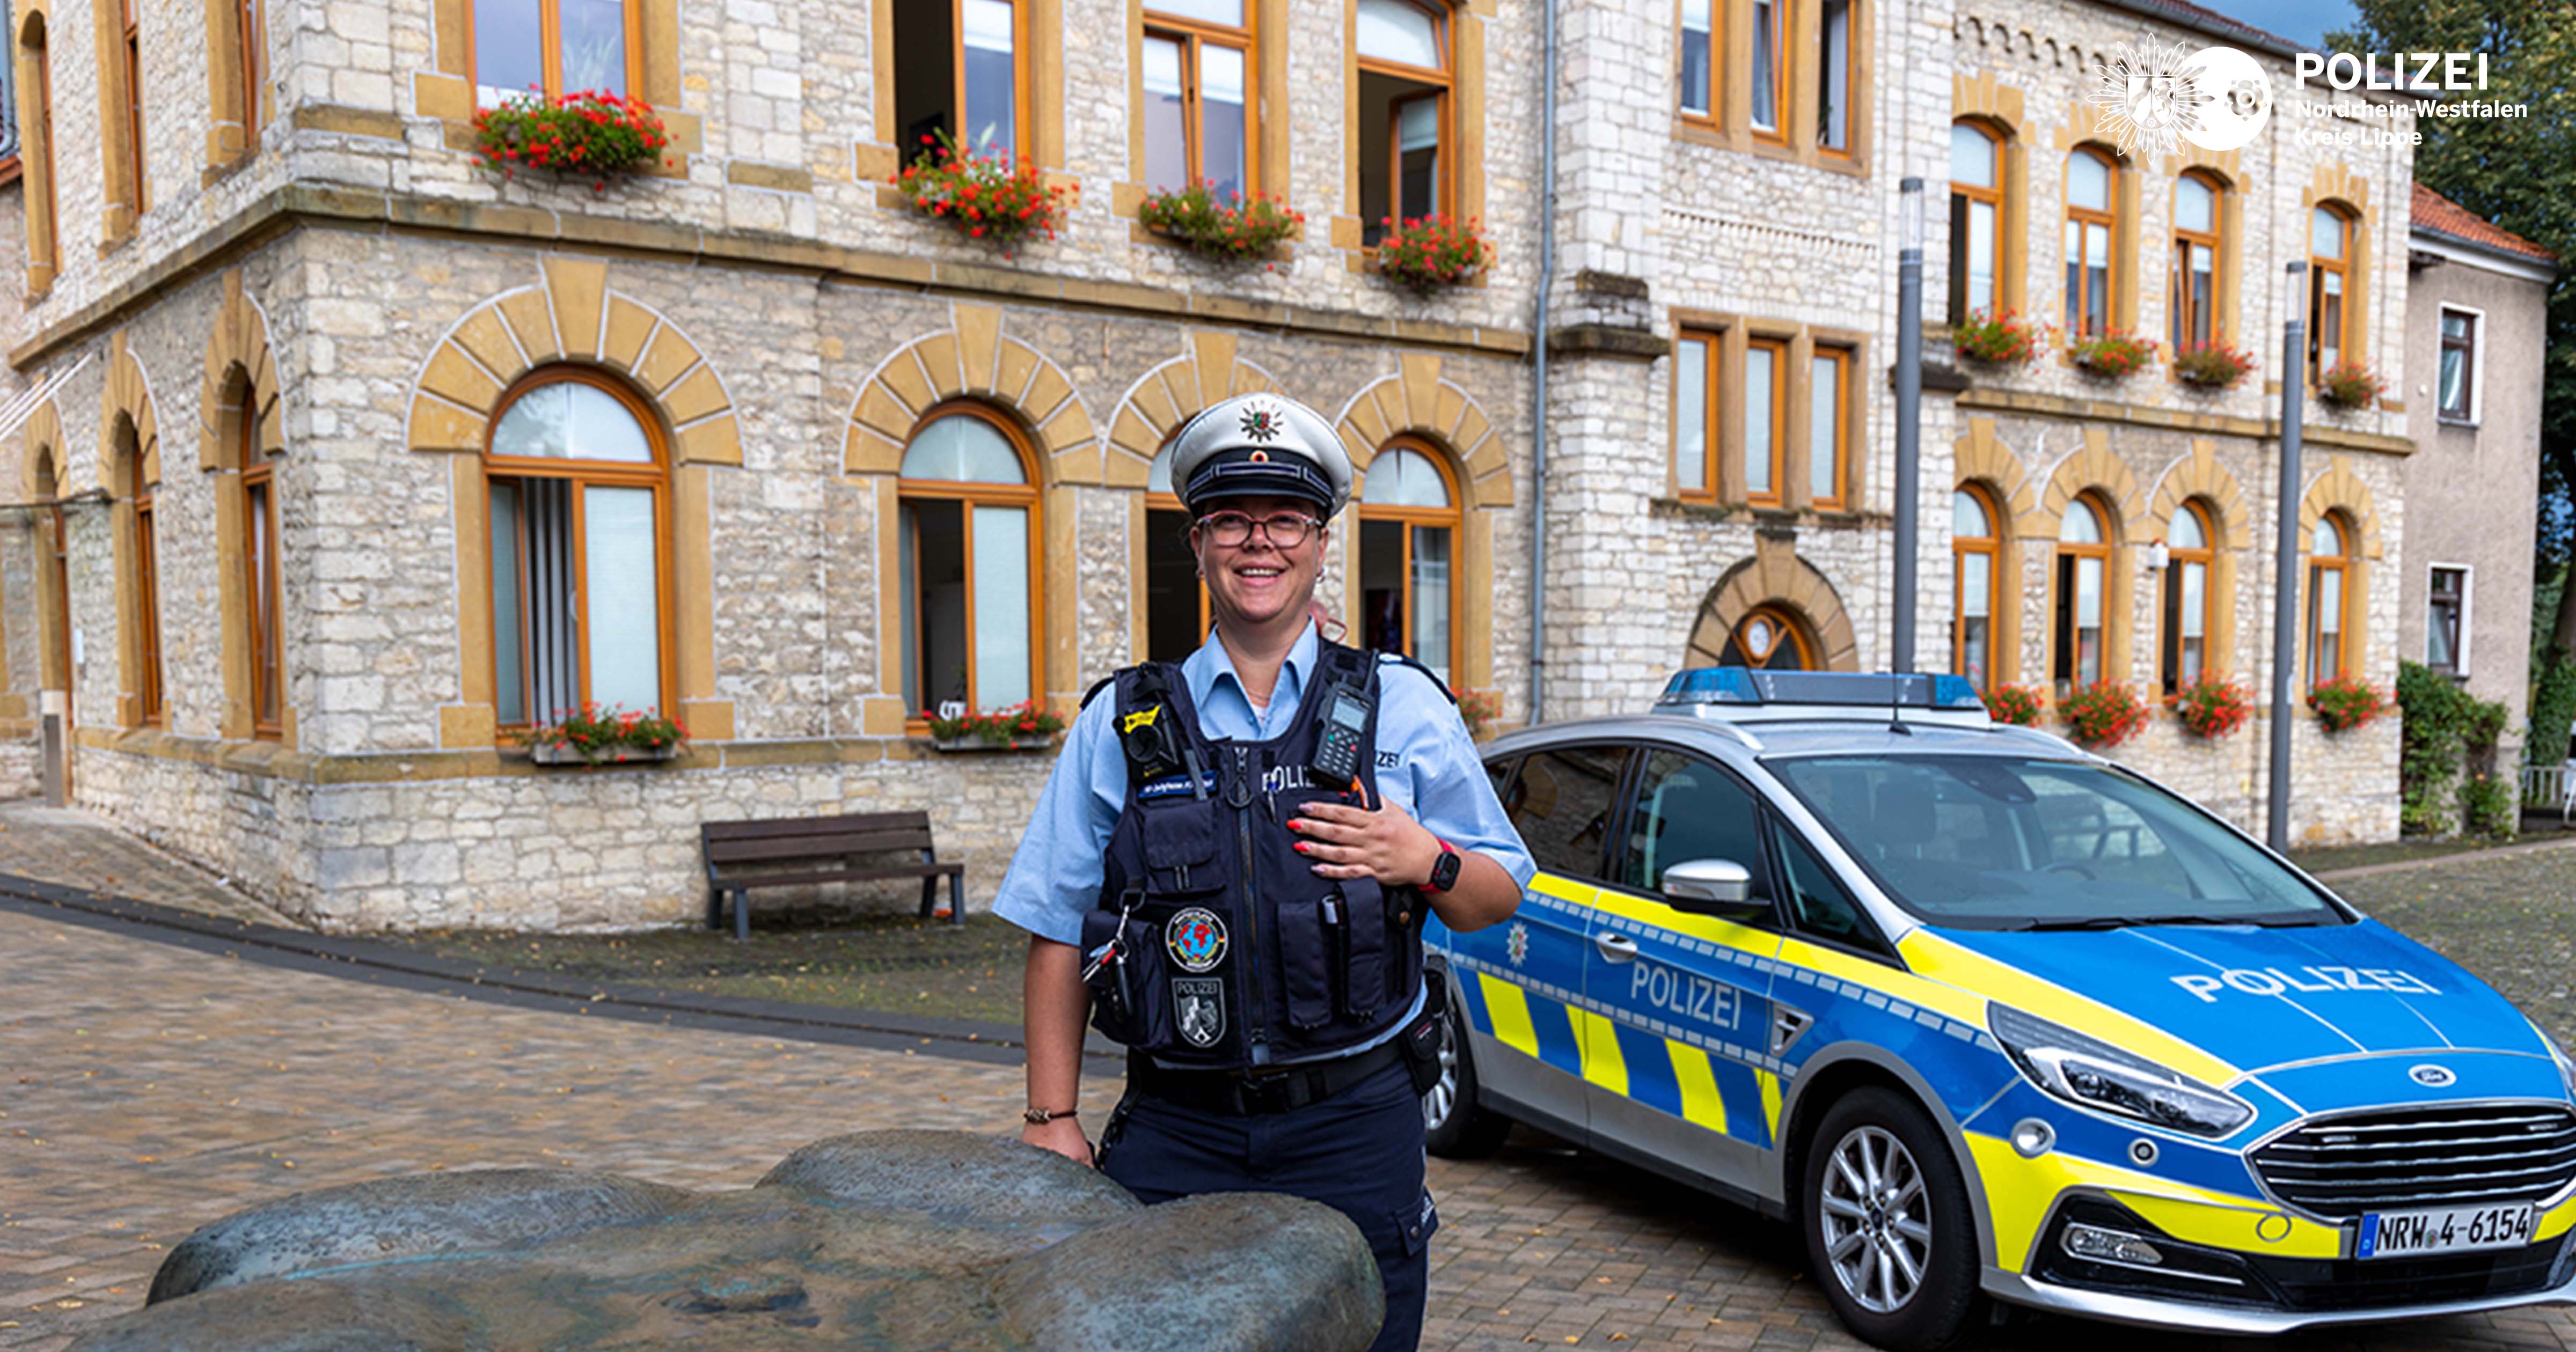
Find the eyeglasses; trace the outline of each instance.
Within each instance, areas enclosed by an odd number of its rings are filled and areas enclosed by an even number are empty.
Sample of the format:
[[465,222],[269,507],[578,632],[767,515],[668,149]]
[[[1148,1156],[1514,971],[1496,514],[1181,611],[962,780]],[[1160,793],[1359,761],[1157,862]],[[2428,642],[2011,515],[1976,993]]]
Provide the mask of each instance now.
[[1282,549],[1294,548],[1303,543],[1311,531],[1320,529],[1323,523],[1313,517],[1289,512],[1280,512],[1257,520],[1241,512],[1214,512],[1199,519],[1198,525],[1217,546],[1236,547],[1248,543],[1255,525],[1262,529],[1271,544]]

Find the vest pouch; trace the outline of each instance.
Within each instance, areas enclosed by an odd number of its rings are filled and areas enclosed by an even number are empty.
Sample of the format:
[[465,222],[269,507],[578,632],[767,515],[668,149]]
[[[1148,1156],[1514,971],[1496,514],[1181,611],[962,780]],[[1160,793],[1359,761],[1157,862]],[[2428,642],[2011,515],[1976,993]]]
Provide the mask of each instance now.
[[1375,879],[1354,878],[1339,883],[1347,937],[1342,961],[1341,1012],[1355,1019],[1368,1019],[1380,1008],[1389,992],[1389,915],[1386,892]]
[[1095,952],[1114,939],[1120,944],[1117,959],[1099,964],[1087,981],[1093,1000],[1092,1024],[1106,1037],[1134,1049],[1150,1051],[1169,1047],[1173,1039],[1171,996],[1164,976],[1161,941],[1155,926],[1142,919],[1096,908],[1084,915],[1080,949],[1084,966],[1091,969]]
[[1287,1021],[1293,1029],[1313,1029],[1331,1022],[1334,1008],[1333,976],[1346,923],[1337,913],[1343,904],[1336,898],[1282,900],[1277,909],[1278,951]]
[[1220,817],[1216,801],[1192,799],[1141,806],[1140,836],[1148,893],[1159,896],[1178,896],[1215,890],[1224,880],[1217,865]]

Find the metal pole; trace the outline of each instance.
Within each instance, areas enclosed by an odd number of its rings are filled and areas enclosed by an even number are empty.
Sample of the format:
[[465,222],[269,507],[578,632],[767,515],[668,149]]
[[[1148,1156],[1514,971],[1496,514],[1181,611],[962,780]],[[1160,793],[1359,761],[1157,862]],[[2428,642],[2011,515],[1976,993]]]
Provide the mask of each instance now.
[[1545,672],[1547,646],[1545,593],[1547,578],[1546,482],[1549,427],[1549,372],[1548,329],[1555,264],[1553,229],[1556,206],[1555,147],[1557,128],[1557,0],[1542,0],[1543,35],[1540,71],[1542,90],[1542,137],[1539,239],[1539,269],[1533,319],[1535,362],[1532,395],[1533,439],[1532,448],[1529,708],[1527,722],[1532,726],[1544,720]]
[[1897,354],[1894,375],[1895,421],[1891,671],[1901,673],[1915,672],[1916,606],[1919,524],[1919,475],[1922,362],[1923,179],[1908,176],[1900,182],[1900,230]]
[[2299,513],[2303,420],[2306,262],[2287,264],[2276,518],[2276,579],[2272,669],[2273,679],[2267,797],[2267,844],[2277,852],[2288,849],[2294,690],[2297,680]]

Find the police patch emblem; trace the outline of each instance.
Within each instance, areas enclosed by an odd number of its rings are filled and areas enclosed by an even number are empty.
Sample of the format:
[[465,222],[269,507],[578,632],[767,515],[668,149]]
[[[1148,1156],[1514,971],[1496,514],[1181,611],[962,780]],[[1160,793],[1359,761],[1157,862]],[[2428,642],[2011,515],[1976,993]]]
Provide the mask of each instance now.
[[1177,1027],[1182,1036],[1193,1045],[1204,1048],[1215,1045],[1224,1035],[1225,1023],[1222,979],[1214,978],[1176,978],[1172,982]]
[[1529,940],[1526,926],[1516,921],[1508,930],[1506,946],[1508,958],[1516,968],[1524,964],[1528,952]]
[[1215,969],[1223,959],[1228,943],[1227,931],[1220,917],[1205,908],[1193,907],[1179,912],[1164,926],[1164,939],[1168,954],[1176,965],[1186,972],[1204,973]]

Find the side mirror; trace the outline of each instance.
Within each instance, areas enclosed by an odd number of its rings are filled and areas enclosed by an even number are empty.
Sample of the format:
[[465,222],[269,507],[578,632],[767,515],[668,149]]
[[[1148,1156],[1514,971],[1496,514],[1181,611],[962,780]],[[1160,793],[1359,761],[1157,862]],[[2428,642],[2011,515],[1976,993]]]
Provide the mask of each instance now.
[[1752,898],[1751,873],[1741,864],[1722,859],[1697,859],[1677,864],[1663,871],[1662,890],[1667,902],[1677,910],[1742,921],[1766,916],[1771,909],[1767,900]]

